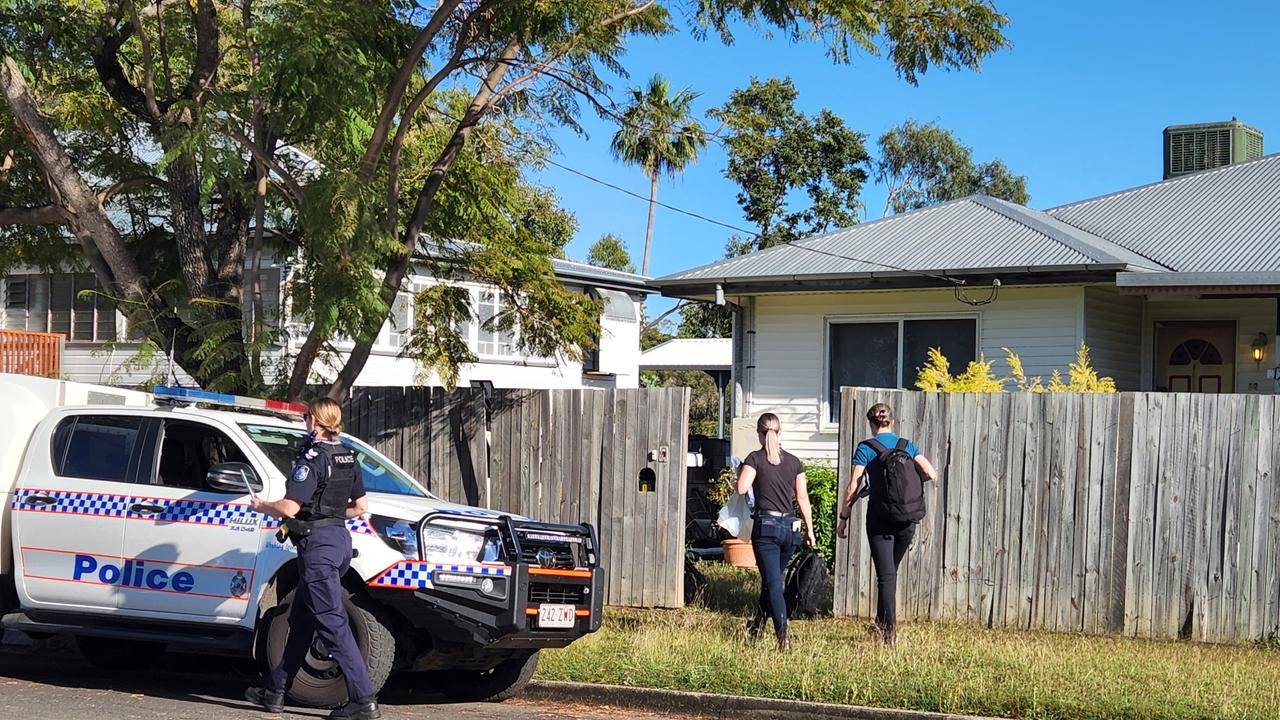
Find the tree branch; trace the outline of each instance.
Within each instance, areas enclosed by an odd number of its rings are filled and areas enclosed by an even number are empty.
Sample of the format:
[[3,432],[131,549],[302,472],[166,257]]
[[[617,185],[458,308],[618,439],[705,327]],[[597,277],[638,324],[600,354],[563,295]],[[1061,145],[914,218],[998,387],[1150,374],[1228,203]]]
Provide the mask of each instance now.
[[[448,18],[463,0],[443,0],[425,26],[420,30],[407,54],[389,90],[374,128],[374,133],[358,166],[357,177],[359,183],[367,184],[371,181],[387,137],[408,86],[421,62],[421,58]],[[478,7],[472,14],[480,12]],[[401,125],[406,121],[402,116]]]
[[0,227],[13,226],[29,226],[50,225],[59,226],[67,224],[69,218],[62,208],[54,205],[45,205],[37,207],[0,208]]
[[151,45],[140,20],[135,0],[128,0],[133,28],[141,43],[144,73],[144,97],[148,111],[154,118],[162,115],[156,100],[154,62]]
[[303,191],[301,186],[274,158],[255,143],[240,130],[230,123],[222,122],[218,126],[227,136],[234,140],[250,153],[256,160],[264,165],[274,173],[279,179],[287,193],[298,206],[302,206],[303,198]]
[[163,189],[167,189],[167,181],[158,177],[147,175],[141,175],[122,179],[114,183],[98,193],[99,202],[104,206],[117,194],[149,186]]
[[213,84],[221,57],[219,43],[219,30],[216,9],[212,0],[196,0],[194,19],[196,34],[196,53],[185,95],[189,98],[195,98]]

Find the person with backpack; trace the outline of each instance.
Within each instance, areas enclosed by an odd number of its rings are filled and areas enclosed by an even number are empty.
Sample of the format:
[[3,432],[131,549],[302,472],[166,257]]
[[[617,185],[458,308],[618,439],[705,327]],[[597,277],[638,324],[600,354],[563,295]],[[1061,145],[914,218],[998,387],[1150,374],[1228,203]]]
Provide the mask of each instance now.
[[894,433],[894,420],[891,407],[878,402],[866,414],[874,436],[860,443],[855,453],[850,481],[838,513],[837,536],[845,539],[853,506],[864,495],[868,496],[866,528],[877,579],[877,607],[875,621],[868,629],[888,647],[896,646],[896,599],[897,571],[913,539],[917,524],[925,515],[923,482],[936,478],[935,468],[912,442]]
[[809,547],[816,545],[806,478],[800,459],[781,449],[779,436],[781,427],[779,418],[771,413],[765,413],[758,418],[757,429],[762,448],[750,453],[741,465],[736,487],[738,494],[743,495],[754,489],[755,503],[751,541],[761,579],[761,587],[758,612],[748,624],[748,634],[754,638],[761,632],[767,618],[772,618],[779,650],[786,651],[791,648],[784,589],[783,574],[800,535],[801,523],[794,515],[793,506],[799,504]]

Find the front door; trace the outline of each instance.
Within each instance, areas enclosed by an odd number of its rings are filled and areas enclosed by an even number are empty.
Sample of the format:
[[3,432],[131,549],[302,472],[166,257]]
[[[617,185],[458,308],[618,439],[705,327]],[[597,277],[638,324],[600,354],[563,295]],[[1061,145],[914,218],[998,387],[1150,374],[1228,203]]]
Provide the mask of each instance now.
[[1161,391],[1203,393],[1228,393],[1234,391],[1235,350],[1236,346],[1236,323],[1229,321],[1159,322],[1155,327],[1156,389]]
[[[133,571],[132,581],[120,589],[120,608],[127,612],[153,612],[231,619],[243,618],[249,606],[257,555],[265,534],[259,530],[265,517],[249,509],[247,493],[226,493],[206,485],[205,476],[212,465],[225,462],[252,462],[232,438],[219,427],[195,419],[165,419],[159,435],[159,456],[154,467],[142,474],[130,500],[135,512],[124,533],[123,554]],[[264,468],[254,467],[260,475]]]

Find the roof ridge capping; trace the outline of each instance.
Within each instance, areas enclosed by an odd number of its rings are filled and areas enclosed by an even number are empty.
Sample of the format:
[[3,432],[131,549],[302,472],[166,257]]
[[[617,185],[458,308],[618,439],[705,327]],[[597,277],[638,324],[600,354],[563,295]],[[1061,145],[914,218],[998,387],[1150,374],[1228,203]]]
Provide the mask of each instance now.
[[981,194],[975,194],[965,198],[1012,221],[1020,224],[1100,264],[1122,264],[1155,271],[1162,271],[1168,268],[1150,259],[1120,246],[1106,239],[1075,227],[1043,211],[1036,210],[1008,201]]
[[1043,211],[1051,216],[1060,211],[1076,208],[1093,203],[1159,188],[1172,186],[1187,181],[1202,179],[1214,175],[1240,171],[1274,161],[1280,161],[1280,151],[1262,157],[1220,166],[1119,190],[1056,206]]

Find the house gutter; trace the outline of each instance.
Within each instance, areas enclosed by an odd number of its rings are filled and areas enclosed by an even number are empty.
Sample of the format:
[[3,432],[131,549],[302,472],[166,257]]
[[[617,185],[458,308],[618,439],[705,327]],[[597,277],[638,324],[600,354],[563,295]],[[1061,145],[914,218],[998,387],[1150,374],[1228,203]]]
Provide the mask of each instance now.
[[865,273],[785,274],[767,276],[682,279],[659,279],[649,282],[665,296],[688,299],[706,299],[713,296],[717,285],[721,286],[726,295],[750,295],[784,293],[947,288],[957,285],[964,287],[981,287],[998,278],[1002,285],[1073,284],[1084,282],[1115,282],[1118,273],[1134,270],[1128,263],[1042,266],[1012,266],[979,269],[869,272]]

